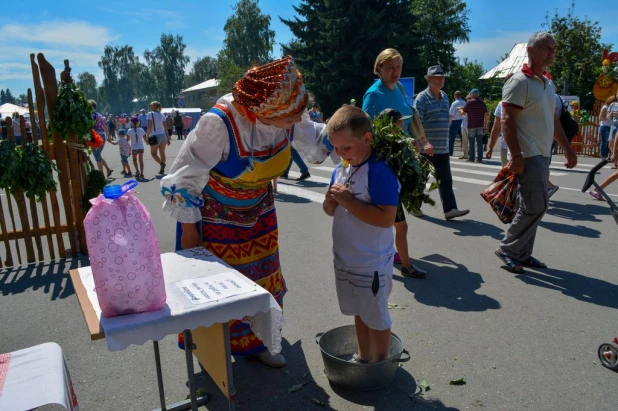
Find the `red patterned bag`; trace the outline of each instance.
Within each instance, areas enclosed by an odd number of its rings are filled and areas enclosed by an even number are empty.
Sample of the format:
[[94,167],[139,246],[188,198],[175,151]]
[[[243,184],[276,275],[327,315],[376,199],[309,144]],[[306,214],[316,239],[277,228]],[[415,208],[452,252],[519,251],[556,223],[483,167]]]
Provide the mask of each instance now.
[[518,193],[517,180],[517,175],[503,167],[499,172],[495,179],[481,194],[483,198],[491,207],[501,221],[506,224],[511,223],[517,210],[517,197]]

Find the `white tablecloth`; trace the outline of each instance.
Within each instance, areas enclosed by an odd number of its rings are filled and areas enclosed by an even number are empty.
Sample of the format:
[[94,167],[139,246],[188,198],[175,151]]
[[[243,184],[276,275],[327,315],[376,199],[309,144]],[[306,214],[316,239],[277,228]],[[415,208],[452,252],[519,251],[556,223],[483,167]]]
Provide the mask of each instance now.
[[[285,321],[280,307],[270,293],[221,261],[202,247],[161,255],[164,279],[166,284],[167,302],[166,307],[158,311],[107,318],[101,315],[91,269],[87,267],[79,268],[79,274],[105,334],[109,350],[122,350],[132,344],[142,345],[149,340],[161,340],[167,335],[179,333],[186,329],[194,329],[201,326],[207,327],[215,323],[225,323],[232,320],[242,320],[250,324],[253,331],[273,355],[281,351],[281,329]],[[175,283],[182,280],[209,276],[233,271],[240,281],[248,282],[255,287],[255,291],[245,294],[234,296],[211,303],[196,305],[191,304]]]
[[0,355],[0,410],[13,411],[32,410],[48,404],[58,404],[70,411],[79,411],[77,399],[74,392],[69,372],[60,347],[57,343],[45,343],[36,346]]

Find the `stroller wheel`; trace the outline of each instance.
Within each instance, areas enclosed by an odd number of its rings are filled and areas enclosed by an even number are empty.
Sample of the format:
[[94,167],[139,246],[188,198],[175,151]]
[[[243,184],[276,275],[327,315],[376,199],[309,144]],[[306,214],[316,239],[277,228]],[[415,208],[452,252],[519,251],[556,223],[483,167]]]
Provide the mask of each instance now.
[[611,343],[604,343],[599,346],[598,351],[598,355],[601,362],[603,366],[612,370],[618,371],[618,345]]

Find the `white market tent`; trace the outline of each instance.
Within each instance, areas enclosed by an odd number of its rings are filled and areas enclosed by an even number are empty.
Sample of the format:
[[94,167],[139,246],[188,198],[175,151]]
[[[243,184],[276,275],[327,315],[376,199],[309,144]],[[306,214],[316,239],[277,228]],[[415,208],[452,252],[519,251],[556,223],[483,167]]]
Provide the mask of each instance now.
[[517,43],[513,48],[506,59],[480,77],[480,80],[488,80],[493,78],[498,79],[504,79],[508,74],[516,72],[522,68],[523,64],[527,62],[527,48],[526,50],[527,43]]
[[161,113],[165,115],[170,114],[174,115],[177,110],[181,116],[188,116],[192,118],[191,131],[195,127],[201,116],[202,109],[198,108],[185,108],[179,107],[181,108],[162,108]]
[[8,116],[12,116],[14,112],[18,112],[21,116],[22,115],[26,116],[29,112],[27,108],[9,103],[5,103],[5,104],[0,105],[0,114],[3,119],[7,117]]

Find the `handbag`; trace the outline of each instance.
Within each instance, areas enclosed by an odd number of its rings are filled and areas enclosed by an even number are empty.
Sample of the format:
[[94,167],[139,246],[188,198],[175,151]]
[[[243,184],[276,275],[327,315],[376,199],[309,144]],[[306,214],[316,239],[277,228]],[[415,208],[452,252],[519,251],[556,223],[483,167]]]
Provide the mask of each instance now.
[[[158,140],[156,135],[152,135],[148,137],[148,141],[149,145],[156,145],[158,144]],[[152,119],[153,131],[156,132],[156,128],[154,116],[154,113],[152,113]]]
[[506,168],[502,168],[494,180],[481,194],[483,198],[497,215],[501,222],[506,224],[511,223],[517,210],[517,198],[519,190],[517,184],[517,175]]
[[[409,135],[416,140],[419,139],[425,135],[424,128],[421,122],[416,108],[408,104],[412,111],[412,119],[409,123],[408,128]],[[407,96],[404,89],[402,84],[397,81],[397,85],[403,96],[407,103]]]

